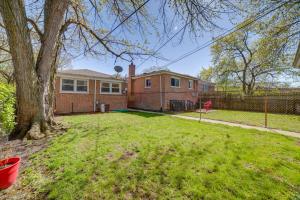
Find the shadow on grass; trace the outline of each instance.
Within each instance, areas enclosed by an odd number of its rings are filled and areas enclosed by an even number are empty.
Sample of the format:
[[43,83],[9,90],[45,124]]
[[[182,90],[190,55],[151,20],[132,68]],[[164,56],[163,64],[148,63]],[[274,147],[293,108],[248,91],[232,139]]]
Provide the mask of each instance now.
[[157,112],[157,114],[155,113],[138,112],[132,111],[129,111],[125,112],[121,112],[124,113],[133,115],[147,118],[156,117],[161,117],[162,115],[161,113]]

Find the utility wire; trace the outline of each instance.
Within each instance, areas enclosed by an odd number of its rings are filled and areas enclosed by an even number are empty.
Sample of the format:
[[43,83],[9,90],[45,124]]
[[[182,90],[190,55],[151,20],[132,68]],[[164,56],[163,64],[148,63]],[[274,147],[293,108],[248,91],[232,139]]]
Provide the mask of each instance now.
[[[185,28],[186,28],[187,25],[191,23],[191,21],[188,22],[188,23],[183,26],[174,34],[173,35],[172,37],[168,38],[169,39],[165,42],[157,49],[150,55],[141,63],[140,63],[136,69],[138,69],[140,67],[154,55],[166,45],[175,37]],[[212,4],[215,0],[211,0],[208,5],[204,8],[203,8],[201,12],[202,12]]]
[[[102,40],[106,39],[109,35],[110,35],[124,23],[135,14],[149,2],[151,0],[147,0],[142,4],[129,15],[125,18],[114,28],[103,37]],[[95,47],[95,46],[99,44],[99,42],[98,40],[95,44],[90,47],[89,46],[89,50],[90,50]],[[84,54],[85,53],[82,53],[77,56],[75,57],[78,57]]]
[[220,40],[229,35],[240,30],[245,28],[250,25],[274,11],[280,8],[289,2],[287,1],[276,7],[261,15],[257,15],[254,20],[252,20],[249,22],[239,27],[238,28],[234,27],[226,31],[222,34],[211,40],[205,43],[201,46],[191,51],[184,54],[178,58],[162,66],[162,67],[166,67],[179,61],[209,46]]

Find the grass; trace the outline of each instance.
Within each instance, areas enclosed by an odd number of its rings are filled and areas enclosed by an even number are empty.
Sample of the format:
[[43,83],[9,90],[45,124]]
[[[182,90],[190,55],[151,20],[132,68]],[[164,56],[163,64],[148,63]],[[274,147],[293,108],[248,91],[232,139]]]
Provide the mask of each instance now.
[[[256,112],[236,111],[224,110],[214,110],[211,112],[205,113],[201,113],[203,118],[219,120],[238,123],[243,124],[249,125],[260,126],[264,127],[265,123],[265,115],[264,113]],[[295,115],[275,114],[269,114],[267,115],[268,121],[268,127],[271,128],[280,129],[290,131],[300,132],[300,115]],[[199,113],[193,112],[187,112],[183,113],[178,113],[176,114],[194,117],[199,117]]]
[[33,165],[25,171],[22,177],[22,184],[26,187],[30,186],[35,198],[48,199],[215,199],[300,199],[300,140],[271,133],[225,126],[208,124],[165,116],[150,114],[129,112],[131,113],[116,113],[89,115],[66,116],[62,119],[70,124],[72,128],[65,134],[54,139],[46,150],[32,156],[31,160]]

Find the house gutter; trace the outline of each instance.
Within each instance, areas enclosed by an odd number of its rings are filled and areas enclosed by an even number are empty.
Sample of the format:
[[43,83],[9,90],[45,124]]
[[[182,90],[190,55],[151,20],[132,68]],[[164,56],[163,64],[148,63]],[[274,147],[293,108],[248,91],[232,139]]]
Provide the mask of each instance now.
[[98,80],[94,79],[94,108],[93,109],[95,113],[96,111],[96,81]]
[[160,110],[162,111],[162,78],[160,74],[160,108],[161,106]]

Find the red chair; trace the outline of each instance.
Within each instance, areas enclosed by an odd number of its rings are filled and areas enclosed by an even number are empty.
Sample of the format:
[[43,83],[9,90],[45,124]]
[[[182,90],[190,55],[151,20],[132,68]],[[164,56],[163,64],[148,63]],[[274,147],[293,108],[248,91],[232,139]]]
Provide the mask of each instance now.
[[212,105],[212,101],[210,100],[204,103],[204,108],[206,111],[206,112],[211,109]]

